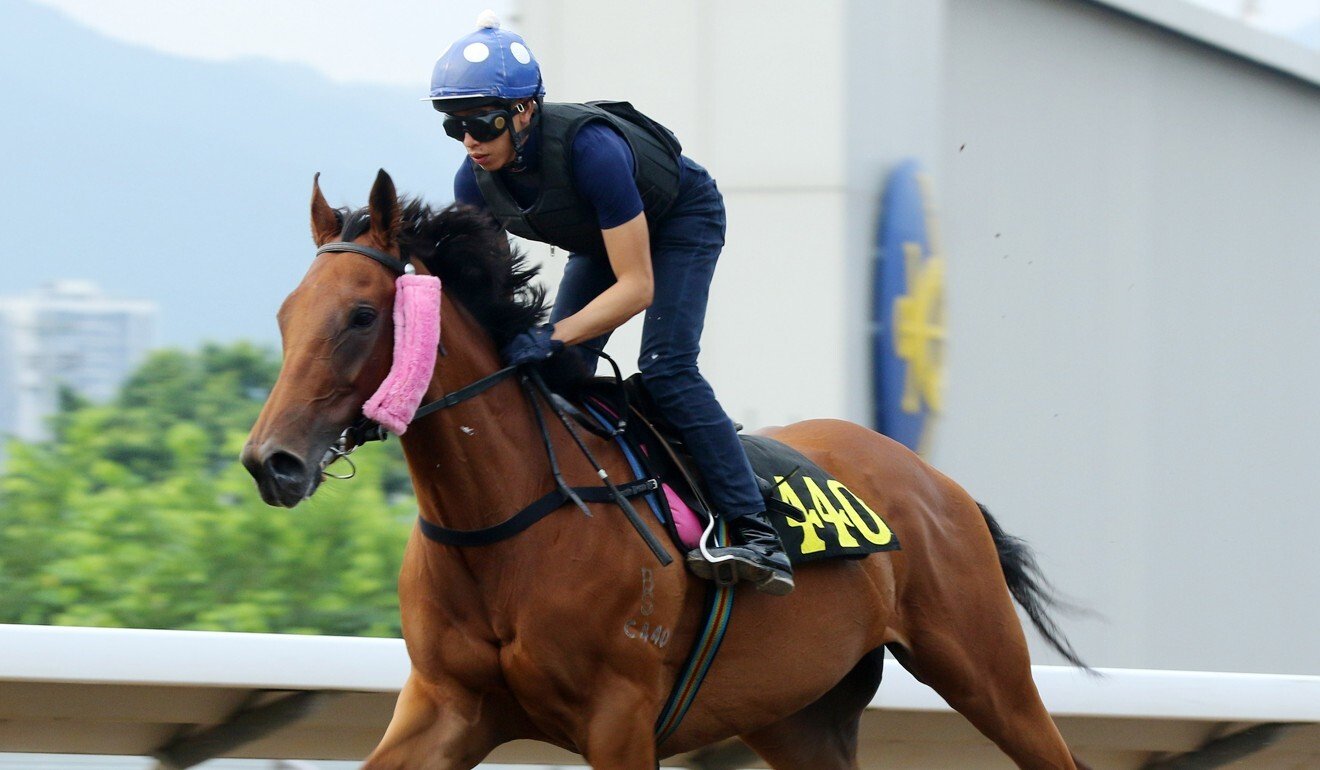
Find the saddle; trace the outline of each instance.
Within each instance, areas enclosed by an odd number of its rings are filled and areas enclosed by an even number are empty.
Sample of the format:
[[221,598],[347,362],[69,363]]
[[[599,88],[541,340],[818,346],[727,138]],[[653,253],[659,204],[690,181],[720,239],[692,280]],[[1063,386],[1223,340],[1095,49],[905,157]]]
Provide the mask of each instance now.
[[[898,538],[874,510],[832,475],[790,446],[765,436],[738,433],[767,506],[767,518],[772,522],[793,565],[834,557],[855,558],[899,548]],[[695,548],[711,516],[706,483],[677,429],[665,418],[638,374],[621,383],[609,378],[591,378],[574,394],[578,407],[575,418],[595,433],[615,437],[637,477],[658,479],[660,488],[645,498],[654,515],[663,523],[675,545],[684,550]]]

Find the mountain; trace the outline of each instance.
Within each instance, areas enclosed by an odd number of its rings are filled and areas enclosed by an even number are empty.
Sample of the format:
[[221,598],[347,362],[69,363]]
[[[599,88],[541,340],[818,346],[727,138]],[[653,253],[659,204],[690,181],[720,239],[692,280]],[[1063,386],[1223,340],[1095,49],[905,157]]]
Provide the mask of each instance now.
[[191,346],[200,341],[245,338],[274,344],[278,338],[273,314],[306,269],[313,254],[307,209],[313,174],[318,171],[331,205],[364,205],[377,168],[389,170],[399,188],[442,205],[452,199],[452,175],[462,157],[461,147],[443,134],[436,114],[420,98],[428,73],[418,73],[418,89],[338,84],[298,66],[259,60],[212,64],[164,54],[108,39],[47,8],[15,0],[0,1],[0,296],[20,294],[57,279],[90,279],[114,297],[155,300],[161,307],[157,338],[161,344]]

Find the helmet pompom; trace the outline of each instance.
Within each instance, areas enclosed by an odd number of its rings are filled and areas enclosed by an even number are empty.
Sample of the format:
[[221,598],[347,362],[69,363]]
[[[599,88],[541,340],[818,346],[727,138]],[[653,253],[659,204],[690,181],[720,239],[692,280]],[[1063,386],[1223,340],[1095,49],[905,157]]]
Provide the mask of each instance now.
[[477,27],[480,29],[492,29],[497,30],[501,28],[501,23],[494,11],[490,9],[486,9],[479,14],[477,18]]

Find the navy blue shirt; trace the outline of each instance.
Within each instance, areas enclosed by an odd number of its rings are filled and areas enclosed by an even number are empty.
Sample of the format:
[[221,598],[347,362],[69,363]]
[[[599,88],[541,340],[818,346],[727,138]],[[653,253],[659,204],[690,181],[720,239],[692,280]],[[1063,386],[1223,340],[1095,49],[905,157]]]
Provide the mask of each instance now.
[[[635,180],[635,162],[629,145],[620,133],[603,121],[596,120],[583,125],[574,138],[571,167],[572,183],[579,196],[594,210],[601,229],[609,229],[624,224],[643,212],[643,206]],[[479,189],[475,175],[475,165],[470,158],[463,161],[454,179],[454,195],[457,202],[485,209],[487,205]],[[514,199],[525,208],[534,205],[540,190],[525,179],[525,174],[502,170],[497,172]],[[540,133],[534,130],[524,154],[525,165],[534,168],[539,161]]]

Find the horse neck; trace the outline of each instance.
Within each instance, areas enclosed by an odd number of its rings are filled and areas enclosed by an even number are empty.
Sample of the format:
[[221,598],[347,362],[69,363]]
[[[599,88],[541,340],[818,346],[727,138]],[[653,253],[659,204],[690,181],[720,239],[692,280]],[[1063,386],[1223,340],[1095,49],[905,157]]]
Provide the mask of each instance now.
[[[408,430],[401,439],[408,462],[421,515],[441,526],[459,529],[476,529],[498,523],[541,494],[544,447],[532,411],[514,376],[476,396],[428,416]],[[500,359],[488,335],[464,309],[446,294],[442,307],[442,350],[424,404],[499,370]]]

